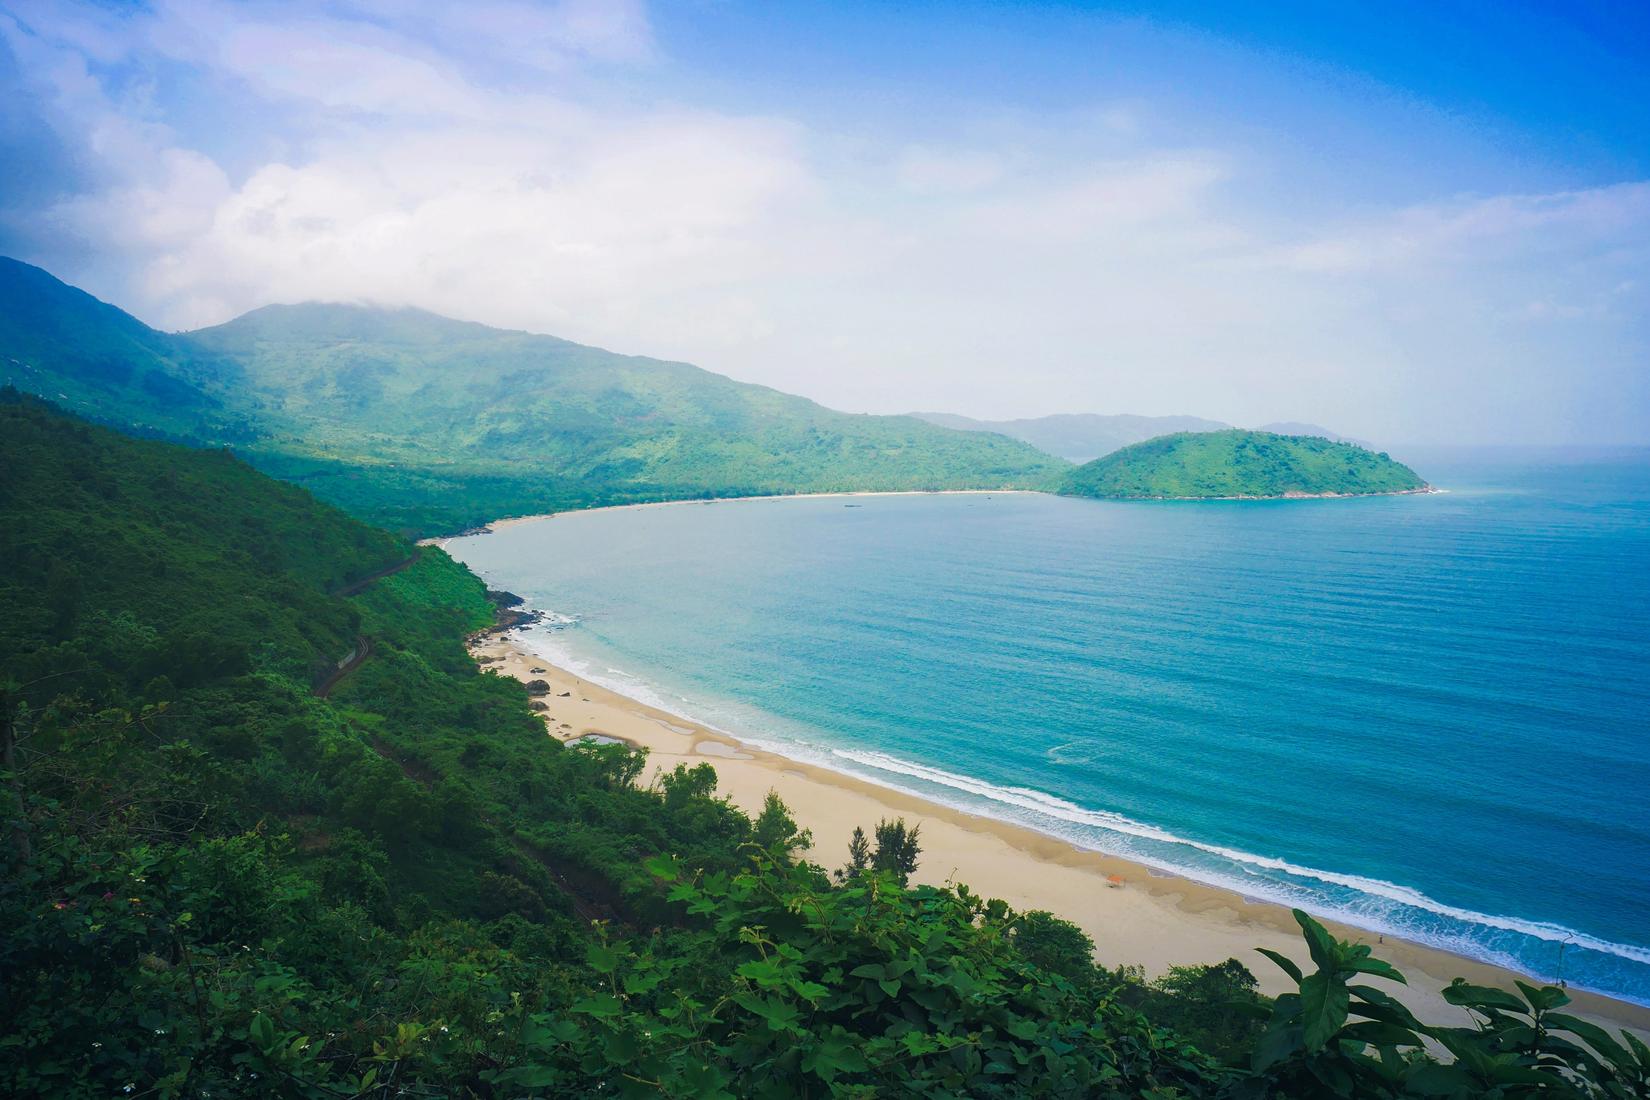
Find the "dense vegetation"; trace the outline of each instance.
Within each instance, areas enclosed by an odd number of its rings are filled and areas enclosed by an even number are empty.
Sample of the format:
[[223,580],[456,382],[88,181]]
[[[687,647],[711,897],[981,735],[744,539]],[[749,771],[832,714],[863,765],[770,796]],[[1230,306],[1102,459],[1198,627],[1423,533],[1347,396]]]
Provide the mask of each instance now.
[[32,266],[0,256],[0,382],[37,394],[91,419],[108,421],[136,434],[164,435],[193,440],[246,441],[253,433],[246,417],[228,409],[219,394],[232,379],[222,364],[206,361],[167,335]]
[[[619,745],[567,748],[547,736],[519,684],[478,670],[461,643],[494,614],[480,582],[436,549],[415,549],[254,471],[229,454],[134,440],[69,419],[13,393],[0,400],[0,689],[6,756],[0,799],[5,874],[0,883],[0,1095],[384,1095],[704,1094],[799,1093],[927,1079],[936,1088],[1002,1087],[1029,1057],[1053,1080],[1116,1081],[1123,1092],[1206,1072],[1207,1059],[1121,1005],[1094,1016],[1094,967],[1080,958],[1090,993],[1043,979],[1016,945],[1017,916],[961,891],[900,888],[895,875],[868,871],[842,883],[794,857],[801,839],[778,801],[754,823],[715,795],[712,768],[681,769],[642,790],[642,756]],[[371,655],[322,698],[313,693],[343,657],[365,646]]]
[[[1367,979],[1402,980],[1363,947],[1337,942],[1301,913],[1311,971],[1275,956],[1300,988],[1268,1004],[1241,963],[1177,969],[1154,984],[1094,966],[1092,942],[1051,913],[1018,914],[965,888],[901,885],[920,854],[920,832],[889,821],[821,868],[777,798],[753,821],[716,796],[713,769],[681,767],[642,788],[643,756],[620,745],[566,747],[546,736],[519,683],[478,671],[461,642],[495,613],[479,580],[436,549],[417,550],[257,473],[229,454],[130,440],[7,392],[0,400],[0,862],[0,1096],[659,1096],[1634,1097],[1650,1089],[1650,1049],[1564,1014],[1562,991],[1524,987],[1521,995],[1457,984],[1448,996],[1478,1014],[1479,1028],[1424,1027]],[[368,655],[320,698],[343,656]]]
[[1173,434],[1128,447],[1069,472],[1059,491],[1070,495],[1122,499],[1265,498],[1322,495],[1352,495],[1413,491],[1426,485],[1411,469],[1380,453],[1317,436],[1285,436],[1236,429],[1224,431]]
[[505,515],[611,503],[817,491],[1051,487],[1067,464],[1010,439],[943,429],[912,417],[849,415],[763,387],[740,383],[689,365],[621,355],[549,337],[455,321],[419,311],[321,305],[265,307],[222,326],[184,335],[165,335],[30,266],[0,258],[0,378],[103,423],[198,442],[230,442],[253,464],[381,525],[427,533],[457,530]]
[[1177,432],[1205,432],[1229,429],[1229,424],[1191,416],[1145,416],[1126,414],[1111,415],[1072,413],[1010,420],[985,421],[947,413],[914,413],[916,417],[941,426],[974,432],[992,432],[1025,442],[1043,451],[1074,462],[1087,462],[1135,443]]

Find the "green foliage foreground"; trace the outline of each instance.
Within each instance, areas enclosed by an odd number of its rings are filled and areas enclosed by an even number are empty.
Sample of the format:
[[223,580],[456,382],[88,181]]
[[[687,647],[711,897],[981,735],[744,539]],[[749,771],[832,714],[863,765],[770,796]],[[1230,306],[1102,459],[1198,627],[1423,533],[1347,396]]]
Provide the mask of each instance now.
[[[493,614],[480,581],[435,549],[350,596],[351,584],[406,560],[410,548],[224,456],[125,439],[11,395],[0,399],[0,844],[0,1095],[196,1097],[674,1096],[1625,1097],[1646,1095],[1650,1050],[1564,1014],[1561,990],[1452,988],[1450,998],[1475,1012],[1481,1028],[1425,1028],[1369,981],[1398,981],[1394,971],[1300,915],[1314,969],[1293,974],[1299,991],[1266,1003],[1241,963],[1183,969],[1152,985],[1094,967],[1092,942],[1050,913],[1017,914],[960,886],[901,886],[918,851],[910,835],[838,877],[803,859],[808,841],[775,798],[755,823],[716,794],[712,767],[680,768],[642,789],[643,756],[620,745],[569,748],[546,736],[519,683],[477,670],[461,643]],[[370,656],[319,699],[315,683],[362,642]]]

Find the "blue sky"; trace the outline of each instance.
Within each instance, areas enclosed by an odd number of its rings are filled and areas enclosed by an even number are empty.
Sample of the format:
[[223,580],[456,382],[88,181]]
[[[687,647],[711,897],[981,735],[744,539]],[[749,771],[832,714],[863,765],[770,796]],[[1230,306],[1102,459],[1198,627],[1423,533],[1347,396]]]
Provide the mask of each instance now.
[[1379,441],[1650,442],[1650,5],[1471,3],[1191,5],[521,2],[171,2],[135,5],[6,0],[0,25],[0,251],[37,263],[165,328],[212,324],[266,302],[319,298],[404,304],[705,366],[858,411],[941,409],[991,417],[1077,411],[1199,414],[1242,424],[1306,419]]

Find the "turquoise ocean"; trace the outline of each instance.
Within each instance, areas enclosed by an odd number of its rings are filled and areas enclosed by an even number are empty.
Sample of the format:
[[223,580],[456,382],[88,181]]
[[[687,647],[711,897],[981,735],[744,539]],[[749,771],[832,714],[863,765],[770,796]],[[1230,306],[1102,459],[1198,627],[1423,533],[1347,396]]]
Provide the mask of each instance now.
[[1650,1003],[1650,452],[1450,453],[1405,455],[1442,494],[1294,502],[1112,503],[1025,494],[900,496],[737,501],[575,513],[450,542],[450,552],[548,616],[518,640],[591,678],[764,747],[1237,891],[1641,1003]]

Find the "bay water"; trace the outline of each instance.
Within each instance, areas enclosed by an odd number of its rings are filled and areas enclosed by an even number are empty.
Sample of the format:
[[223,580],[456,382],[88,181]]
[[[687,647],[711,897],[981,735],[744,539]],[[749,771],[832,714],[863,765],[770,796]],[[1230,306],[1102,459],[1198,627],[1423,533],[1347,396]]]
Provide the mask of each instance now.
[[450,552],[548,616],[518,640],[583,675],[766,748],[1258,897],[1642,1003],[1650,1003],[1650,452],[1445,452],[1412,463],[1445,492],[1431,495],[1281,502],[1099,502],[1030,494],[960,494],[734,501],[570,513],[448,543]]

